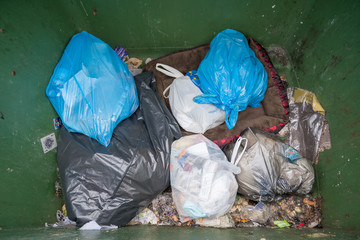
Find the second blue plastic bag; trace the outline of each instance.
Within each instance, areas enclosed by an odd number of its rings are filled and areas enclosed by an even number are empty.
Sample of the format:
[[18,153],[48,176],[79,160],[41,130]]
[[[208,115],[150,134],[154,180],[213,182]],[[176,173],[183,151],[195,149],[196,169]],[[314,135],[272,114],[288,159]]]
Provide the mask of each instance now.
[[107,147],[110,142],[114,128],[123,120],[133,114],[139,105],[138,97],[134,79],[127,66],[118,56],[111,47],[101,40],[86,32],[81,32],[73,37],[66,48],[63,55],[55,69],[46,90],[46,93],[52,104],[68,131],[82,133],[90,137],[95,139],[103,145]]
[[247,40],[243,34],[234,30],[228,29],[221,32],[212,40],[209,51],[204,59],[201,63],[198,69],[198,74],[200,82],[200,88],[204,94],[195,97],[194,101],[198,103],[212,103],[221,109],[226,111],[226,117],[225,121],[228,128],[231,129],[235,126],[238,116],[238,112],[245,110],[247,106],[254,107],[261,107],[260,103],[263,99],[266,91],[268,82],[266,70],[250,48]]

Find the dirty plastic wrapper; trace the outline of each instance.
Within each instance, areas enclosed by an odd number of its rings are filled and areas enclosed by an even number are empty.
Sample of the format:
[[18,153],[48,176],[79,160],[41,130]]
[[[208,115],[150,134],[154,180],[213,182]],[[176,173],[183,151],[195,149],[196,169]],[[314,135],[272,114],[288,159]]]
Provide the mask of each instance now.
[[[316,163],[318,158],[320,147],[321,138],[323,134],[323,129],[325,125],[325,111],[322,107],[314,94],[306,90],[297,88],[293,89],[289,88],[288,91],[290,112],[289,117],[289,127],[290,133],[289,144],[301,153],[305,157],[314,163]],[[329,147],[325,146],[325,150],[332,147]],[[327,132],[328,136],[331,135]],[[327,125],[327,130],[329,129]]]
[[[253,128],[248,128],[242,132],[240,136],[248,140],[248,145],[244,153],[237,166],[241,168],[241,173],[235,176],[239,185],[238,192],[243,195],[252,200],[257,201],[269,202],[281,199],[285,194],[306,194],[311,191],[314,181],[314,170],[310,161],[300,155],[296,150],[282,142],[278,137],[273,134],[269,133]],[[231,159],[235,143],[231,143],[222,148],[228,158]]]
[[203,217],[214,218],[221,216],[228,212],[234,203],[236,197],[237,185],[234,173],[239,173],[239,168],[228,162],[225,155],[217,145],[199,133],[195,135],[187,136],[173,142],[171,150],[171,162],[170,175],[173,199],[182,222]]
[[135,77],[138,94],[140,102],[140,106],[132,116],[119,124],[115,129],[110,143],[107,148],[96,141],[82,134],[69,132],[63,127],[60,132],[58,154],[58,163],[68,217],[80,226],[94,219],[99,225],[110,225],[125,226],[131,219],[135,217],[139,210],[146,207],[154,198],[169,186],[170,147],[173,141],[181,137],[181,132],[174,118],[155,92],[155,80],[152,72],[147,72]]

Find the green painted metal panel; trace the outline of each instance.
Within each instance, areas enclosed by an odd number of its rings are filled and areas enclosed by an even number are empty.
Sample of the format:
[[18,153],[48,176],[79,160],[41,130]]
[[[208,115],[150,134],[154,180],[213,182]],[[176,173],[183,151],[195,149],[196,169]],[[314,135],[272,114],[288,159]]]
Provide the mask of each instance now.
[[[0,2],[0,43],[0,207],[0,224],[1,228],[42,226],[44,222],[55,222],[55,210],[60,207],[61,202],[54,195],[54,182],[56,178],[56,150],[44,154],[39,139],[55,131],[51,120],[57,116],[45,94],[45,89],[52,73],[67,43],[74,34],[85,30],[100,38],[113,47],[119,45],[127,48],[130,57],[158,57],[173,51],[207,43],[220,31],[226,28],[233,28],[253,37],[270,50],[280,46],[286,52],[285,57],[280,57],[274,52],[270,52],[274,62],[281,75],[285,75],[291,85],[311,90],[316,94],[326,111],[332,136],[333,149],[320,154],[320,163],[316,166],[317,178],[315,189],[323,198],[324,226],[330,228],[359,229],[360,219],[359,194],[357,184],[359,180],[359,137],[360,129],[359,96],[360,86],[358,79],[360,72],[358,55],[360,51],[360,3],[356,1],[301,1],[287,0],[261,1],[229,0],[169,1],[153,0],[125,1],[75,0],[61,1],[49,0],[27,1],[16,0]],[[163,234],[161,228],[139,228],[146,233]],[[195,229],[199,237],[207,233]],[[231,235],[232,230],[222,231]]]
[[4,33],[0,33],[0,108],[1,115],[0,124],[0,150],[1,154],[0,161],[0,227],[33,226],[42,226],[45,221],[54,221],[56,211],[60,206],[60,202],[54,194],[54,182],[56,178],[56,152],[43,153],[40,138],[55,132],[52,119],[57,116],[45,94],[45,90],[53,70],[71,36],[89,24],[77,17],[78,13],[72,13],[73,19],[61,2],[57,1],[0,1],[0,26]]
[[358,1],[333,1],[329,2],[323,1],[315,1],[313,6],[306,14],[303,24],[296,33],[298,37],[292,45],[288,47],[294,76],[291,82],[295,85],[305,89],[309,89],[315,93],[325,109],[330,126],[333,148],[320,154],[320,161],[317,167],[317,176],[320,192],[323,198],[324,225],[328,226],[348,228],[358,228],[360,221],[360,210],[357,206],[360,201],[360,196],[357,185],[359,180],[360,166],[359,146],[360,140],[360,101],[359,97],[360,87],[358,79],[360,72],[358,55],[360,51],[360,32],[355,29],[360,29],[360,6]]
[[295,240],[312,239],[309,237],[319,237],[321,233],[323,237],[314,239],[359,239],[359,232],[353,231],[346,231],[342,229],[275,229],[253,228],[227,229],[203,228],[180,227],[157,226],[131,226],[115,230],[103,231],[81,231],[73,229],[42,229],[4,230],[0,232],[0,239],[35,239],[39,240],[44,239],[115,239],[140,240],[160,240],[164,239],[181,240],[185,239],[192,240],[206,239],[207,240],[230,239],[258,240],[265,239],[269,240],[276,239],[288,239]]

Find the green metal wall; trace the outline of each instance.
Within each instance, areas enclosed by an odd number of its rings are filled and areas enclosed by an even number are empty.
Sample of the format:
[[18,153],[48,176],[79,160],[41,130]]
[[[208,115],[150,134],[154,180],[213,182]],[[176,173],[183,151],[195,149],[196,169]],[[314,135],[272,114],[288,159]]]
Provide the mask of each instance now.
[[[77,17],[82,13],[74,3],[63,4],[59,1],[0,1],[0,26],[4,33],[0,33],[0,153],[0,228],[23,226],[43,226],[45,221],[55,221],[56,211],[60,206],[60,202],[54,194],[54,183],[56,179],[56,151],[51,151],[44,155],[41,144],[39,139],[55,131],[53,126],[52,119],[57,116],[45,94],[45,90],[53,70],[59,60],[66,45],[72,35],[82,30],[88,28],[89,24],[85,18]],[[11,75],[13,70],[16,76]]]
[[209,42],[220,31],[226,28],[233,28],[255,38],[265,47],[282,47],[287,53],[288,63],[274,58],[280,73],[285,75],[291,84],[314,92],[326,110],[332,136],[333,149],[321,154],[317,172],[316,190],[323,196],[324,226],[348,229],[359,229],[360,213],[358,186],[360,165],[359,160],[359,135],[360,131],[359,98],[360,85],[357,80],[360,72],[358,55],[360,51],[360,4],[356,1],[298,1],[225,0],[177,1],[145,0],[133,1],[119,0],[109,1],[53,0],[17,1],[0,1],[0,28],[5,29],[0,35],[0,208],[0,224],[1,228],[43,226],[43,222],[54,222],[56,209],[60,207],[60,202],[54,195],[54,182],[56,178],[56,152],[43,153],[39,139],[55,131],[51,120],[57,116],[45,94],[45,89],[55,66],[72,35],[85,30],[102,39],[113,47],[119,45],[127,48],[130,56],[142,58],[157,57],[175,50],[187,48]]

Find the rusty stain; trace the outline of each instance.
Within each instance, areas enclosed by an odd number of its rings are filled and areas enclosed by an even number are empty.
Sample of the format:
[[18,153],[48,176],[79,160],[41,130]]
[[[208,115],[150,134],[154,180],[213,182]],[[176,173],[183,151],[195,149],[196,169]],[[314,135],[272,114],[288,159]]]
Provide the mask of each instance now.
[[97,16],[97,11],[96,7],[93,7],[93,15],[96,16]]
[[358,136],[358,132],[355,130],[351,133],[351,137],[353,137],[353,138]]
[[316,198],[316,203],[319,207],[321,210],[322,207],[323,199],[321,195],[318,195],[317,200]]
[[14,70],[11,72],[12,76],[15,76],[16,74],[16,72]]
[[350,110],[347,108],[341,108],[340,110],[346,113],[346,114],[350,114]]
[[357,126],[360,122],[360,118],[358,118],[350,124],[350,127],[353,128]]
[[348,213],[345,215],[346,219],[350,219],[348,218],[350,217]]
[[1,33],[4,34],[5,33],[5,29],[4,28],[0,28]]

